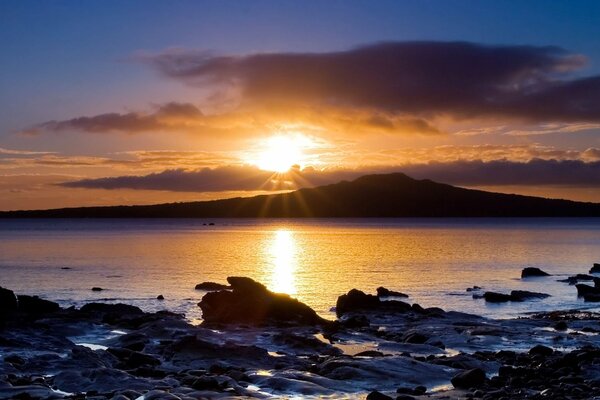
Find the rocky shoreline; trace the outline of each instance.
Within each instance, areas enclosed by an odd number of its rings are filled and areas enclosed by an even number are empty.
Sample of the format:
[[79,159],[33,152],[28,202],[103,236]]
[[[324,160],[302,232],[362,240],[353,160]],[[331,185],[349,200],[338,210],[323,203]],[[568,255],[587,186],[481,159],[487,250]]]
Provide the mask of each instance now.
[[325,320],[308,306],[287,295],[272,293],[263,285],[249,278],[230,277],[227,284],[200,285],[209,291],[199,304],[205,321],[199,326],[192,325],[181,315],[166,311],[147,313],[136,307],[124,304],[89,303],[79,308],[62,308],[55,303],[0,288],[0,398],[29,399],[177,399],[310,397],[391,399],[600,399],[600,314],[575,310],[533,314],[525,318],[496,320],[469,314],[410,304],[403,293],[378,288],[379,296],[354,289],[338,298],[336,306],[337,320]]

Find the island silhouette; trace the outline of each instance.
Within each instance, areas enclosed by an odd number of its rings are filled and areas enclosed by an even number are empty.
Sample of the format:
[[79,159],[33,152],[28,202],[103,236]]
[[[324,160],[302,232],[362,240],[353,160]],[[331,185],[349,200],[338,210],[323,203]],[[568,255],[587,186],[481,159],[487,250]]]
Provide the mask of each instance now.
[[509,194],[496,193],[457,187],[428,180],[418,180],[401,173],[366,175],[353,180],[312,188],[306,188],[286,193],[248,197],[239,197],[219,200],[148,205],[87,207],[40,210],[29,210],[0,212],[0,218],[309,218],[373,218],[396,217],[600,217],[600,204]]

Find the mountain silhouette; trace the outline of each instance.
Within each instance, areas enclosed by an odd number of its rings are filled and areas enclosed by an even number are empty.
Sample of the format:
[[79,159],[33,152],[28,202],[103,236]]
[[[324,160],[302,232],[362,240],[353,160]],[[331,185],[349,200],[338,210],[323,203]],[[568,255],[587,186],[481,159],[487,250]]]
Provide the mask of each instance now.
[[417,180],[401,173],[362,176],[350,182],[346,181],[314,188],[306,188],[283,194],[263,195],[245,198],[233,198],[220,200],[136,206],[116,206],[69,208],[42,210],[0,212],[0,218],[189,218],[284,217],[290,218],[307,217],[503,217],[600,217],[600,204],[579,202],[509,194],[504,194],[461,188],[428,180]]

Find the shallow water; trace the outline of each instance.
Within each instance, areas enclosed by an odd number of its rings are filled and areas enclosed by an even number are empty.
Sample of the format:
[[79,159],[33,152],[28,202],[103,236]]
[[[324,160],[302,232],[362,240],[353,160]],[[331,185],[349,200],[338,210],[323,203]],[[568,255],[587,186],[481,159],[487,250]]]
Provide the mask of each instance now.
[[[333,317],[331,310],[338,296],[353,287],[372,292],[380,285],[410,294],[410,302],[497,317],[510,317],[531,311],[577,308],[600,309],[600,304],[587,304],[577,298],[575,287],[555,281],[574,273],[587,273],[593,262],[600,262],[600,219],[422,219],[256,220],[0,220],[0,285],[22,293],[35,294],[69,305],[95,300],[119,301],[137,305],[147,310],[167,309],[185,313],[192,320],[202,317],[197,304],[204,292],[194,290],[195,284],[204,281],[224,282],[228,275],[250,276],[267,284],[272,290],[290,293],[314,308],[325,317]],[[493,291],[525,290],[540,291],[553,295],[548,299],[488,306],[483,300],[474,300],[465,289],[474,285]],[[527,266],[538,266],[550,273],[565,276],[519,280],[521,269]],[[105,288],[103,292],[91,292],[93,285]],[[155,300],[158,293],[166,296],[164,301]],[[203,224],[214,221],[214,227]]]

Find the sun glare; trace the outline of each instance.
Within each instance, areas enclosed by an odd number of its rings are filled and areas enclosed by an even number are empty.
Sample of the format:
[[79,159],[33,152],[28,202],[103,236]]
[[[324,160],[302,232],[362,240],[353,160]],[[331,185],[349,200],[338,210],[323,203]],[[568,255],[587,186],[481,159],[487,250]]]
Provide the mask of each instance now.
[[287,230],[276,230],[270,249],[272,264],[271,281],[270,288],[276,292],[291,294],[296,294],[295,278],[296,262],[296,245],[292,231]]
[[300,165],[303,161],[305,156],[302,150],[308,145],[309,140],[301,135],[293,136],[280,135],[268,138],[261,147],[263,147],[258,154],[254,163],[260,168],[264,170],[280,173],[284,173],[288,171],[295,165]]

